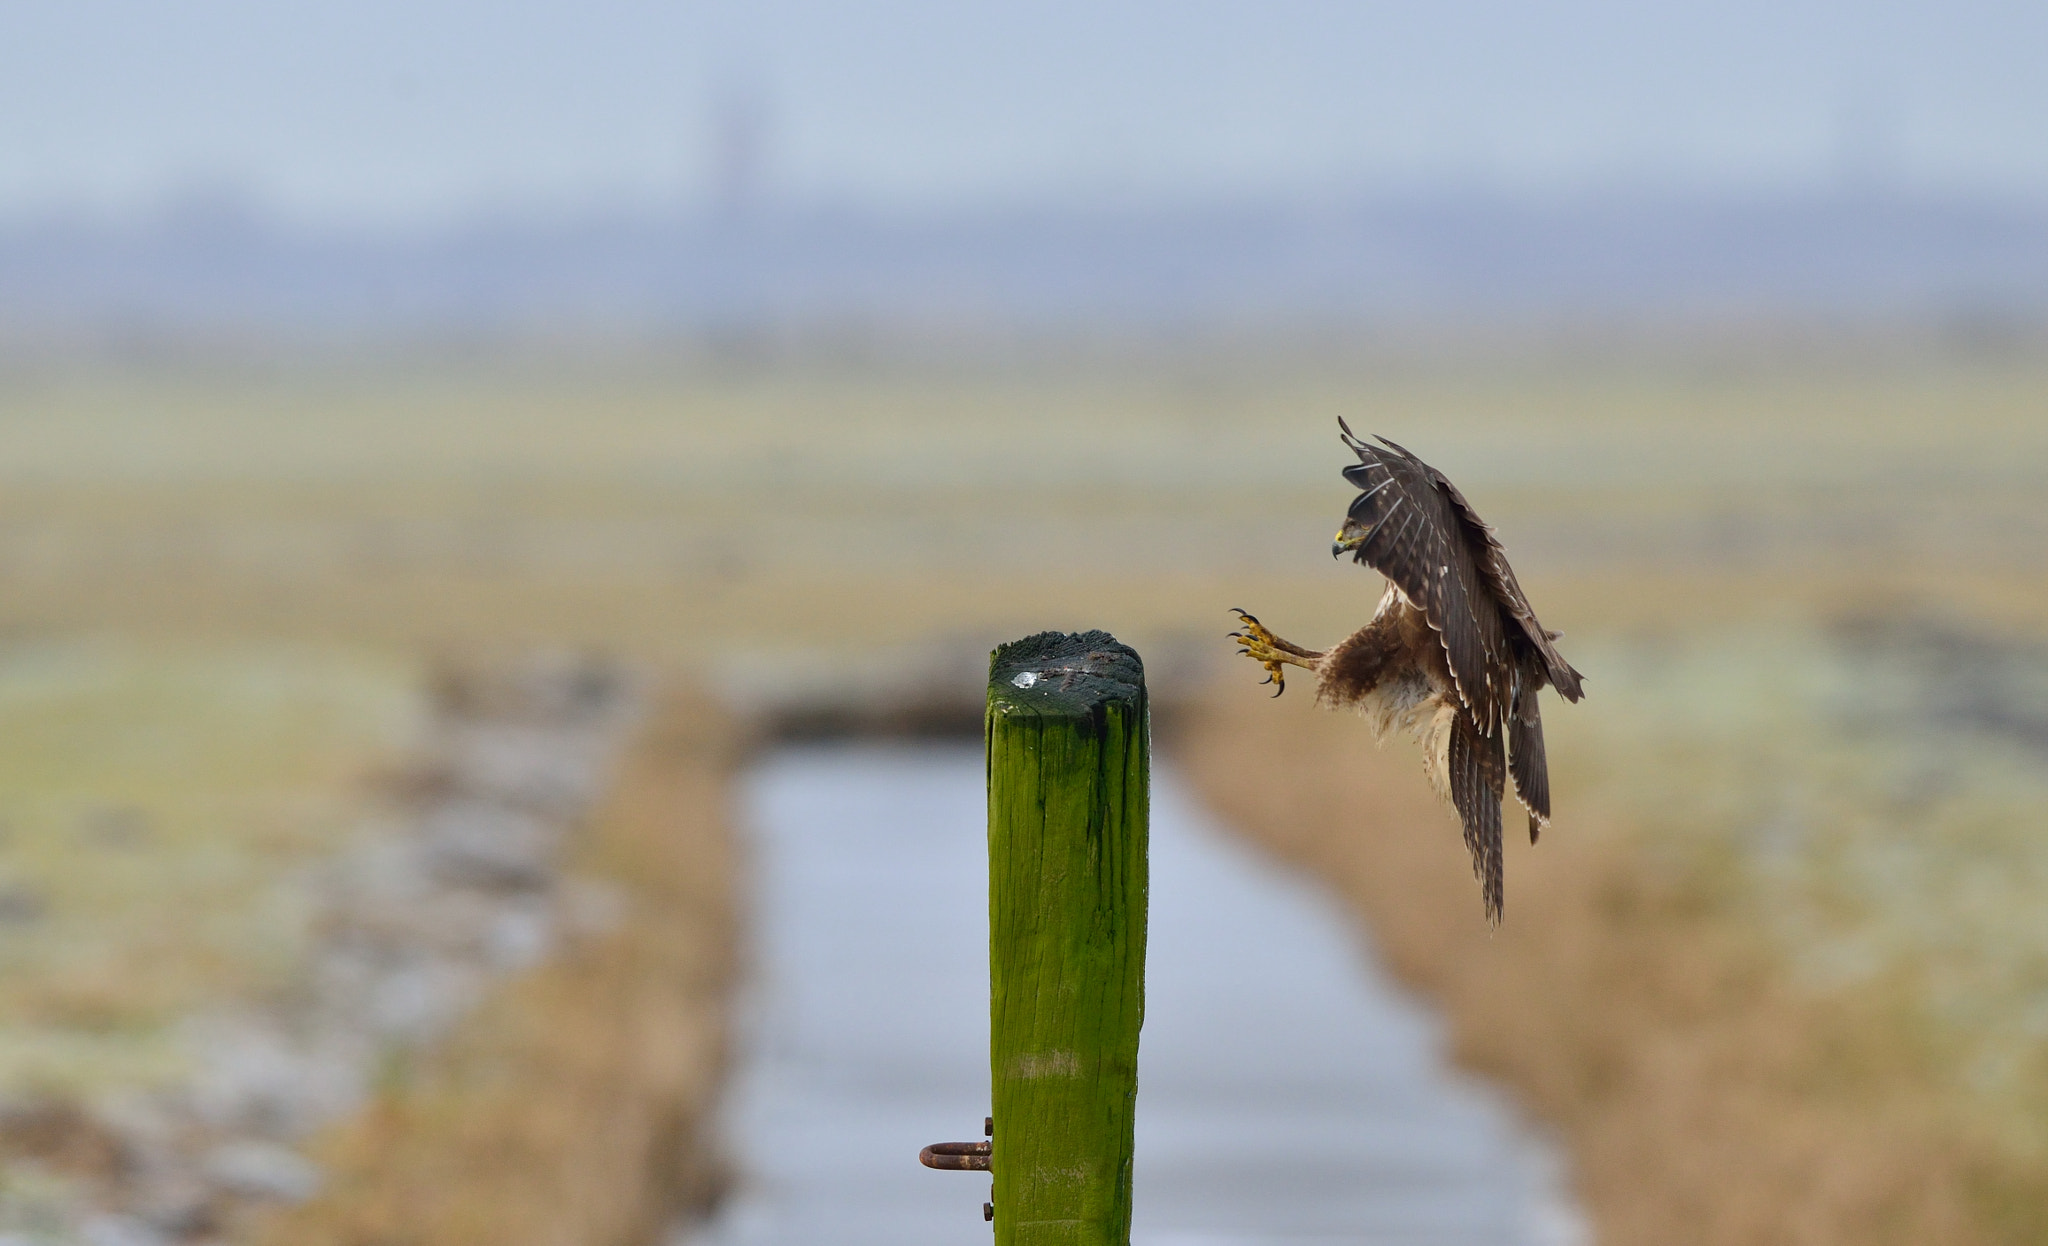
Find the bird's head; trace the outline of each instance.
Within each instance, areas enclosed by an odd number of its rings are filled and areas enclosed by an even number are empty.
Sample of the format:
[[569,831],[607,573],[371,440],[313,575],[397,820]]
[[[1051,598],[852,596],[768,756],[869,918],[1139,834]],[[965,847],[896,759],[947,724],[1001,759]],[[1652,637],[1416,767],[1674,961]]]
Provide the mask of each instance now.
[[1368,508],[1359,504],[1368,502],[1370,495],[1362,495],[1354,503],[1343,524],[1334,538],[1332,549],[1333,558],[1340,558],[1347,553],[1356,553],[1372,534],[1376,526],[1375,521]]

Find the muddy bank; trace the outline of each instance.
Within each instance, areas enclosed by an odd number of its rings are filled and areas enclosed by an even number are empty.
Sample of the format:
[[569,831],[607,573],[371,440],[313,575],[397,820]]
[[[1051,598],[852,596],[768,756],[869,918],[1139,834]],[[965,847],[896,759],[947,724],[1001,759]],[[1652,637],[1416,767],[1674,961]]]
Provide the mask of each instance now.
[[674,692],[654,697],[612,770],[611,783],[560,854],[556,885],[584,914],[551,955],[505,981],[434,1045],[389,1064],[366,1107],[320,1136],[310,1151],[328,1177],[321,1195],[262,1224],[253,1240],[284,1246],[436,1246],[571,1243],[584,1246],[646,1242],[702,1214],[715,1200],[723,1177],[709,1118],[725,1064],[727,998],[732,987],[737,923],[732,885],[736,864],[726,813],[729,775],[740,751],[727,720],[708,703]]

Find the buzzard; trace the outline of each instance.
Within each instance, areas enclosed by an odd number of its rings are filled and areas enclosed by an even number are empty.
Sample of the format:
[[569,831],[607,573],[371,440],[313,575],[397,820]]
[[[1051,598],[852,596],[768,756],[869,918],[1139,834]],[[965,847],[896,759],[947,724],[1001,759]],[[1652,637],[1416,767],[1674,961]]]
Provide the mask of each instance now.
[[1423,742],[1426,770],[1459,814],[1490,924],[1500,922],[1504,898],[1501,805],[1508,780],[1526,810],[1532,844],[1551,815],[1538,692],[1548,684],[1573,703],[1582,697],[1582,677],[1553,646],[1562,634],[1543,630],[1492,532],[1447,477],[1392,441],[1362,442],[1340,418],[1343,441],[1360,460],[1342,473],[1361,492],[1354,498],[1331,551],[1379,571],[1389,584],[1370,623],[1326,651],[1312,651],[1283,640],[1246,612],[1237,609],[1242,630],[1231,633],[1246,654],[1265,667],[1277,697],[1284,691],[1284,668],[1292,664],[1316,673],[1318,704],[1361,711],[1381,739],[1397,729],[1409,730]]

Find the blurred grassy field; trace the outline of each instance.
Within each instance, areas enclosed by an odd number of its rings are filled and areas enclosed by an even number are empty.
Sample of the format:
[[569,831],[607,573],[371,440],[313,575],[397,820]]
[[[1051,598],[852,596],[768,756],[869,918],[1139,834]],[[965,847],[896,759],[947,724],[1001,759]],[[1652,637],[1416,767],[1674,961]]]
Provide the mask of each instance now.
[[94,1189],[135,1158],[109,1153],[108,1133],[88,1115],[189,1086],[206,1064],[193,1042],[195,1019],[247,1001],[271,1001],[296,988],[316,917],[309,876],[371,812],[370,776],[399,762],[418,737],[425,711],[416,662],[359,647],[248,640],[198,646],[97,638],[12,637],[0,649],[0,1230],[23,1242],[65,1241]]
[[[1838,1100],[1880,1102],[1901,1040],[1932,1103],[2015,1172],[2048,1174],[2044,825],[2037,699],[1947,695],[1953,687],[2038,688],[2048,617],[2048,357],[1962,354],[1900,341],[1814,351],[1463,359],[1229,350],[895,365],[824,360],[744,367],[658,353],[134,364],[20,360],[0,383],[0,804],[17,827],[0,863],[52,897],[50,913],[105,913],[104,926],[0,929],[0,953],[116,963],[195,905],[253,914],[209,890],[290,862],[331,827],[336,775],[404,733],[407,675],[423,657],[566,646],[608,651],[729,690],[828,681],[879,669],[897,681],[1037,628],[1108,627],[1149,654],[1164,697],[1195,699],[1215,677],[1252,683],[1223,639],[1229,606],[1247,606],[1292,639],[1321,644],[1361,623],[1379,594],[1377,579],[1326,555],[1348,497],[1334,420],[1393,437],[1448,472],[1500,530],[1533,599],[1590,681],[1588,702],[1551,714],[1560,839],[1597,827],[1619,870],[1713,901],[1667,927],[1725,933],[1798,999],[1884,998],[1885,1032],[1844,1039]],[[72,844],[81,810],[147,808],[197,889],[151,893],[161,875]],[[208,946],[263,947],[263,915],[201,923],[170,938],[171,992],[248,989],[261,969],[222,969]],[[12,984],[0,996],[0,1036],[26,1052],[53,1005]],[[1993,1195],[1945,1219],[1955,1241],[1998,1240]],[[1515,862],[1504,943],[1536,920]],[[1696,1240],[1857,1241],[1823,1216],[1804,1235]],[[1205,711],[1222,729],[1263,712],[1249,695]],[[35,671],[55,663],[72,691],[38,702]],[[1477,924],[1477,894],[1445,901],[1451,918]],[[1244,783],[1295,782],[1245,759]],[[1356,724],[1307,726],[1353,747]],[[0,1048],[0,1080],[35,1062]],[[1589,1147],[1578,1160],[1596,1166],[1632,1149]],[[1416,975],[1458,1008],[1453,978]],[[160,1007],[121,988],[114,1010]]]
[[[2015,568],[2038,569],[2048,533],[2038,491],[2048,472],[2048,365],[2027,357],[1962,359],[1901,349],[1810,362],[1506,363],[1485,367],[1262,356],[903,367],[816,364],[737,374],[638,355],[608,360],[488,359],[427,364],[12,369],[0,399],[0,622],[34,630],[113,629],[144,634],[321,636],[402,644],[588,642],[678,662],[719,660],[706,645],[763,649],[853,646],[1093,620],[1137,634],[1208,633],[1234,593],[1278,593],[1336,623],[1372,592],[1329,566],[1324,538],[1346,503],[1335,417],[1408,443],[1468,487],[1530,574],[1548,582],[1644,574],[1789,581],[1797,593],[1928,583],[1997,598]],[[1628,610],[1657,606],[1623,585]]]
[[0,650],[0,975],[0,1090],[10,1094],[89,1094],[128,1082],[154,1083],[181,1071],[185,1054],[175,1025],[193,1009],[223,999],[283,989],[306,931],[307,904],[291,885],[304,866],[332,852],[336,838],[364,815],[365,779],[401,756],[419,726],[423,710],[414,666],[385,654],[274,643],[194,650],[109,642],[16,642]]

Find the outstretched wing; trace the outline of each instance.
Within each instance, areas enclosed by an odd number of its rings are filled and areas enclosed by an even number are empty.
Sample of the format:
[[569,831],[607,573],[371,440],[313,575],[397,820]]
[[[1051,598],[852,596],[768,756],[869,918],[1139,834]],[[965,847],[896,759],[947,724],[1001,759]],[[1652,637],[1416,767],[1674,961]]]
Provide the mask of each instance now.
[[1438,470],[1423,463],[1411,453],[1393,443],[1385,443],[1422,468],[1453,505],[1465,533],[1476,551],[1476,561],[1502,609],[1513,619],[1530,645],[1542,659],[1548,680],[1569,701],[1577,702],[1582,696],[1581,674],[1571,667],[1554,647],[1549,633],[1543,629],[1506,558],[1505,551],[1491,527],[1483,521],[1455,485]]
[[1349,510],[1353,519],[1370,525],[1370,535],[1356,549],[1354,558],[1382,573],[1418,608],[1441,639],[1458,694],[1483,735],[1494,736],[1506,709],[1509,648],[1501,610],[1477,558],[1480,548],[1469,538],[1452,496],[1437,486],[1434,471],[1390,442],[1385,449],[1358,441],[1345,425],[1345,437],[1361,462],[1344,470],[1345,477],[1362,491]]

